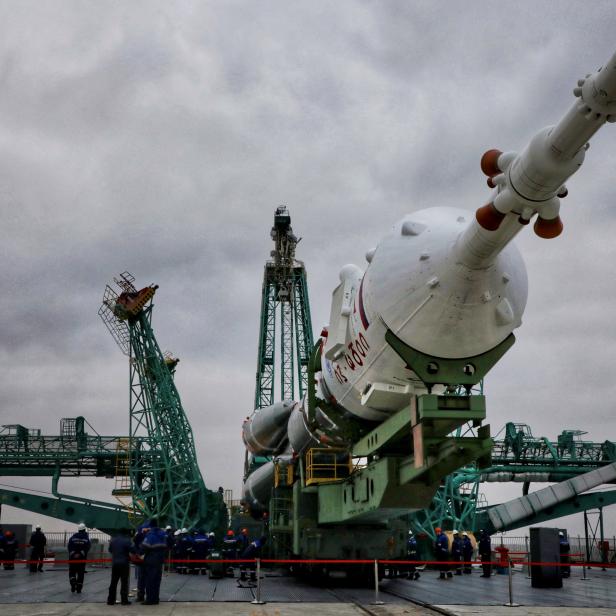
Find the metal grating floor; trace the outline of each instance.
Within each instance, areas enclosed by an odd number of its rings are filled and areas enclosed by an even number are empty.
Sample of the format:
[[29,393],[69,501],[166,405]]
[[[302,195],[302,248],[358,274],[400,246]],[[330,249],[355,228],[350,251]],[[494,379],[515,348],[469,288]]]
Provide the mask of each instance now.
[[[381,583],[381,599],[389,604],[415,601],[435,605],[501,605],[508,601],[508,579],[506,575],[496,575],[489,579],[480,578],[477,570],[470,576],[454,577],[449,580],[439,581],[437,572],[426,571],[417,582],[403,579],[385,580]],[[67,570],[49,569],[40,574],[31,574],[22,568],[11,571],[0,570],[0,603],[88,603],[105,601],[111,573],[107,568],[87,572],[83,594],[70,593]],[[589,570],[587,581],[581,580],[581,570],[573,569],[571,578],[564,580],[563,589],[533,589],[523,572],[515,572],[513,578],[514,601],[527,606],[610,607],[616,606],[616,570],[602,571],[598,568]],[[371,583],[352,587],[339,580],[328,583],[327,587],[312,585],[304,581],[266,570],[262,583],[262,600],[273,603],[311,603],[356,602],[366,605],[374,601],[374,589]],[[161,602],[251,602],[255,596],[255,588],[240,586],[237,579],[227,578],[211,581],[205,576],[164,574],[161,589]],[[135,577],[131,575],[131,589],[136,587]]]

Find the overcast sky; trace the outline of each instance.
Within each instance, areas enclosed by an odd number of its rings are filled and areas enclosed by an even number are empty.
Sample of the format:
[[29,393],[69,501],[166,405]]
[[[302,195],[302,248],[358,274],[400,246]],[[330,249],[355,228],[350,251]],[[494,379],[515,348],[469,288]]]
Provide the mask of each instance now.
[[[182,358],[175,380],[194,431],[201,469],[208,487],[226,486],[239,497],[243,457],[239,426],[253,406],[262,269],[272,247],[269,232],[276,205],[288,204],[295,233],[303,238],[297,253],[307,266],[314,329],[317,334],[329,316],[330,295],[346,262],[365,266],[364,255],[399,217],[423,207],[456,206],[473,211],[490,195],[478,163],[485,149],[520,150],[537,130],[558,120],[571,104],[575,81],[607,60],[616,49],[613,2],[519,2],[134,2],[33,2],[0,0],[0,205],[2,209],[0,289],[0,424],[17,422],[58,434],[60,418],[82,415],[102,434],[128,433],[128,364],[97,316],[105,284],[123,270],[131,270],[140,285],[159,284],[153,321],[160,345]],[[594,138],[583,169],[571,182],[561,213],[566,230],[557,240],[540,240],[529,229],[517,238],[529,271],[529,301],[517,343],[487,378],[488,414],[495,433],[509,420],[530,423],[535,434],[554,437],[564,428],[581,428],[594,440],[615,439],[616,359],[616,242],[616,126],[608,125]],[[80,486],[78,491],[109,500],[111,484],[103,480]],[[49,489],[49,481],[8,478],[3,483]],[[497,498],[520,495],[518,485],[500,489]],[[7,509],[5,519],[15,521],[24,515]],[[76,491],[75,482],[62,481],[61,490]]]

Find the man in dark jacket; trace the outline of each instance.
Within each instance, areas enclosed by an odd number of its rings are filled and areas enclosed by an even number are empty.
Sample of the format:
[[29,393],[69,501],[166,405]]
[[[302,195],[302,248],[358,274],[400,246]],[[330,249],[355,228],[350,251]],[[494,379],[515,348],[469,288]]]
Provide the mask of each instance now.
[[[248,544],[248,545],[241,554],[240,557],[244,559],[253,559],[260,558],[262,549],[267,540],[266,536],[263,536],[258,539]],[[256,581],[256,565],[253,561],[248,563],[243,563],[250,571],[250,581]],[[240,580],[246,580],[246,568],[240,570]]]
[[[228,530],[225,538],[222,543],[222,551],[223,559],[232,561],[238,558],[237,541],[233,530]],[[230,562],[227,563],[226,574],[230,577],[234,577],[234,563]]]
[[159,603],[159,598],[160,586],[162,578],[162,571],[167,551],[167,537],[165,531],[159,528],[157,520],[153,519],[150,522],[150,529],[142,543],[142,547],[144,554],[143,567],[143,571],[145,578],[145,598],[144,605],[155,605]]
[[438,565],[439,571],[439,579],[452,578],[452,573],[449,569],[448,561],[450,560],[449,545],[449,541],[447,535],[439,528],[434,529],[436,533],[435,552],[436,559],[440,564]]
[[238,537],[236,538],[237,550],[238,555],[241,555],[250,543],[249,533],[247,528],[242,528],[240,533]]
[[472,542],[467,532],[464,532],[462,542],[462,551],[464,563],[464,574],[472,574],[472,567],[471,563],[473,554],[473,547]]
[[13,531],[7,530],[4,535],[4,561],[5,559],[4,568],[6,570],[14,570],[14,561],[16,557],[18,549],[18,541]]
[[34,532],[31,536],[29,544],[32,549],[30,555],[30,571],[31,573],[43,571],[43,562],[45,554],[46,538],[41,529],[41,525],[37,525]]
[[[418,546],[417,541],[412,531],[409,530],[408,533],[409,533],[407,543],[407,559],[413,561],[418,560]],[[414,580],[419,579],[420,575],[416,564],[410,564],[408,570],[408,578]]]
[[451,551],[451,558],[454,563],[455,575],[462,575],[462,551],[463,543],[458,531],[454,529],[453,531],[453,535]]
[[187,528],[182,528],[176,544],[177,548],[177,554],[176,558],[180,561],[176,567],[177,571],[181,574],[189,572],[189,563],[185,561],[192,560],[193,554],[193,549],[194,547],[192,538]]
[[193,550],[192,557],[196,562],[192,563],[191,572],[197,574],[201,571],[205,572],[206,565],[205,561],[208,555],[209,538],[203,531],[202,529],[198,529],[193,535],[192,539],[193,543]]
[[135,566],[135,570],[137,581],[137,601],[142,603],[145,599],[145,578],[143,564],[143,559],[144,553],[142,545],[146,535],[149,530],[149,526],[145,525],[141,525],[138,529],[133,538],[132,555],[133,553],[135,558],[131,559]]
[[489,534],[484,530],[480,530],[480,536],[478,544],[480,558],[482,562],[482,566],[483,572],[481,577],[487,578],[491,578],[491,571],[492,567],[491,562],[492,557],[491,542]]
[[130,565],[130,554],[133,549],[132,543],[129,537],[127,529],[121,529],[111,540],[109,546],[109,551],[112,556],[112,562],[111,581],[108,594],[107,604],[112,605],[116,604],[117,585],[120,580],[120,596],[122,605],[129,605],[132,603],[128,600]]
[[82,593],[86,563],[84,562],[90,549],[91,545],[86,529],[86,525],[80,522],[77,533],[71,536],[68,543],[69,565],[69,580],[72,592]]

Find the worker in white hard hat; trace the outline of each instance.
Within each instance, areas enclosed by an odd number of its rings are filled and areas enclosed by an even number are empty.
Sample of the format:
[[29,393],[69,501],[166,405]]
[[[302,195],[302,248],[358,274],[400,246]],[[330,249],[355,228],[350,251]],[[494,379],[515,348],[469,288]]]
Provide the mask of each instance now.
[[[416,561],[418,558],[418,546],[417,541],[412,531],[410,529],[408,532],[407,549],[407,559],[411,561]],[[420,575],[419,571],[417,569],[417,564],[412,563],[408,566],[407,575],[408,579],[415,580],[419,579]]]
[[69,567],[69,579],[71,592],[81,593],[83,588],[86,560],[91,544],[89,537],[86,531],[86,526],[83,522],[78,525],[78,530],[69,540],[68,545]]
[[453,567],[455,570],[455,575],[462,575],[462,550],[463,542],[457,529],[453,529],[453,534],[451,550],[451,559],[454,564]]
[[32,549],[30,555],[30,573],[43,572],[43,563],[46,547],[46,538],[41,529],[41,525],[36,525],[34,534],[32,533],[29,544]]
[[464,563],[463,568],[464,574],[472,574],[472,565],[471,563],[473,555],[474,548],[471,540],[467,532],[462,532],[462,554]]

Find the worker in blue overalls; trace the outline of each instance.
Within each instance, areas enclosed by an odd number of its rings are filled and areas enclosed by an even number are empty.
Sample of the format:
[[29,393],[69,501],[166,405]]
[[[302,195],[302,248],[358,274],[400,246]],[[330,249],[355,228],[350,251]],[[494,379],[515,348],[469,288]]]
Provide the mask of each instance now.
[[[407,559],[413,561],[418,560],[418,546],[417,541],[412,531],[410,530],[407,532],[409,533],[407,543]],[[419,579],[420,575],[416,564],[410,564],[408,568],[408,579],[416,580]]]
[[42,530],[40,525],[36,525],[34,534],[32,533],[29,544],[32,549],[30,555],[30,573],[43,572],[43,564],[46,548],[46,538]]
[[[225,538],[222,543],[222,551],[223,559],[232,561],[237,558],[237,540],[233,530],[228,530]],[[230,577],[234,577],[234,562],[229,562],[226,566],[226,575]]]
[[[177,552],[177,558],[181,561],[187,561],[193,558],[193,540],[187,528],[182,528],[177,543],[178,547]],[[190,563],[186,562],[179,562],[176,567],[179,574],[184,574],[188,572]]]
[[455,575],[462,575],[462,553],[463,543],[458,531],[454,528],[451,550],[451,559],[454,564],[453,567],[455,570]]
[[146,535],[141,545],[144,554],[143,565],[143,571],[145,579],[145,598],[144,605],[157,605],[159,601],[160,586],[162,578],[162,571],[168,548],[167,536],[164,530],[158,527],[157,519],[150,520],[150,530]]
[[201,570],[205,574],[206,566],[205,560],[208,554],[208,549],[210,542],[208,536],[204,533],[202,529],[197,529],[192,537],[193,546],[192,557],[196,562],[192,563],[191,572],[198,575]]
[[463,569],[465,574],[472,574],[472,565],[471,563],[474,549],[470,538],[467,532],[463,532],[462,543],[462,550],[464,565]]
[[488,533],[483,528],[480,532],[480,536],[478,544],[479,553],[482,564],[483,574],[480,576],[486,578],[491,578],[492,563],[491,565],[492,560],[491,539]]
[[[248,544],[248,545],[239,556],[246,559],[253,559],[260,558],[262,549],[266,541],[266,536],[263,536],[258,539]],[[246,569],[248,569],[250,573],[250,579],[253,583],[257,580],[256,575],[256,566],[255,562],[251,562],[244,564],[246,565],[244,569],[240,571],[240,580],[246,580]]]
[[0,558],[5,561],[3,566],[5,570],[14,570],[14,562],[17,554],[18,546],[18,541],[13,531],[8,530],[4,532],[3,543],[3,554]]
[[69,579],[71,592],[82,593],[86,563],[84,562],[91,547],[91,543],[87,533],[85,524],[79,523],[77,533],[73,534],[69,540],[68,544],[69,566]]
[[435,530],[436,534],[435,551],[436,560],[438,561],[439,579],[452,578],[452,573],[449,568],[450,553],[449,550],[449,541],[447,535],[443,532],[441,528],[437,527]]

